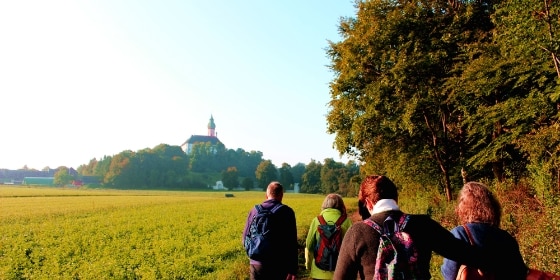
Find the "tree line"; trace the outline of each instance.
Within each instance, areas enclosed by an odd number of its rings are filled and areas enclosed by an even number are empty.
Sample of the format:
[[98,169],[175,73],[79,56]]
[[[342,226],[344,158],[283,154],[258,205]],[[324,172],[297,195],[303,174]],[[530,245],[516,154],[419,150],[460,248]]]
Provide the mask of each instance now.
[[335,135],[335,145],[338,151],[355,156],[362,164],[363,173],[385,174],[401,183],[413,180],[424,185],[438,185],[451,202],[453,192],[466,180],[494,180],[498,182],[528,180],[535,188],[538,195],[547,195],[560,190],[560,145],[559,116],[560,38],[559,1],[514,0],[498,1],[476,0],[439,0],[405,1],[381,0],[359,1],[355,2],[356,16],[341,18],[338,28],[342,39],[338,42],[330,41],[326,51],[331,61],[329,66],[335,75],[330,84],[331,99],[327,116],[328,132]]
[[[214,184],[217,180],[221,180],[226,188],[230,189],[239,188],[247,190],[261,189],[265,190],[270,181],[279,181],[289,190],[293,190],[297,182],[300,192],[308,193],[328,193],[335,192],[345,195],[355,196],[358,186],[354,182],[358,182],[359,166],[351,160],[346,165],[328,158],[321,162],[313,160],[307,164],[299,163],[294,166],[284,163],[279,167],[275,166],[270,160],[264,160],[262,152],[254,151],[248,152],[240,148],[235,150],[226,148],[222,143],[214,147],[208,143],[195,143],[192,148],[192,152],[187,154],[178,146],[161,144],[153,148],[147,148],[135,152],[128,150],[112,156],[105,156],[100,159],[93,159],[77,168],[80,177],[97,177],[101,186],[120,189],[156,189],[179,190],[193,190],[206,189]],[[67,169],[61,168],[55,175],[55,182],[60,183],[75,179],[67,174]]]

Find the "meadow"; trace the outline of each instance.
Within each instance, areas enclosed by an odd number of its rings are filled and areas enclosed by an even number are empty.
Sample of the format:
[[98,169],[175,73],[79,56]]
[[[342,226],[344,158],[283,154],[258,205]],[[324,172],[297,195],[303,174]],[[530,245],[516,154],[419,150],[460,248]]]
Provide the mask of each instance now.
[[[246,279],[249,262],[241,244],[241,236],[248,212],[253,206],[264,199],[264,192],[233,192],[234,197],[226,198],[223,192],[126,191],[108,190],[86,190],[0,186],[0,231],[2,235],[0,242],[0,279]],[[297,212],[298,235],[302,245],[311,219],[318,214],[324,195],[286,194],[284,201]],[[348,199],[347,204],[356,204],[356,199]],[[302,278],[305,273],[302,268]]]
[[[242,247],[241,236],[248,212],[254,205],[263,201],[265,192],[231,192],[235,196],[227,199],[224,192],[142,191],[44,188],[17,186],[0,186],[0,279],[248,279],[248,260]],[[552,214],[541,213],[542,219],[531,218],[536,224],[527,224],[513,213],[521,210],[529,218],[528,211],[541,211],[532,209],[508,209],[506,203],[505,227],[515,233],[527,262],[532,266],[558,273],[559,241],[555,240],[558,235],[559,217]],[[324,195],[299,194],[287,193],[283,201],[296,211],[299,244],[303,246],[311,219],[319,213]],[[437,196],[428,200],[420,198],[401,201],[403,210],[413,213],[431,213],[434,218],[451,227],[453,222],[449,220],[451,205],[445,206]],[[440,257],[434,256],[432,267],[433,279],[440,279],[439,272]],[[357,198],[344,198],[350,212],[356,212]],[[300,252],[300,279],[307,279],[307,272],[303,267],[303,248]]]

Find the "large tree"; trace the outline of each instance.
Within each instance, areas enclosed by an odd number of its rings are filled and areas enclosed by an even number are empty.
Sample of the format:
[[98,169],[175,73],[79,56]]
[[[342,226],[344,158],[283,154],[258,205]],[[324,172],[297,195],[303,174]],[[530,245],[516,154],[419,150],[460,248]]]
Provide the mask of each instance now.
[[294,178],[291,172],[292,167],[287,163],[283,163],[279,170],[279,182],[283,185],[285,189],[293,189],[294,179]]
[[508,96],[518,117],[509,122],[508,133],[515,135],[513,143],[517,145],[525,154],[529,162],[528,167],[534,185],[538,186],[538,191],[545,195],[550,185],[556,185],[556,189],[560,191],[560,127],[559,123],[560,95],[560,89],[557,82],[560,77],[560,61],[559,57],[560,49],[560,5],[559,1],[539,0],[510,0],[498,5],[495,21],[497,26],[496,41],[502,55],[502,61],[509,62],[507,71],[512,93]]
[[302,176],[301,192],[306,193],[322,193],[321,182],[321,175],[322,163],[313,160],[306,166],[305,171]]
[[[402,155],[408,160],[393,162],[404,167],[396,170],[408,170],[413,174],[422,172],[426,169],[438,169],[448,200],[451,200],[453,174],[459,174],[457,169],[462,138],[458,124],[461,116],[455,105],[448,100],[445,82],[452,75],[451,70],[461,54],[460,44],[471,39],[466,35],[481,31],[479,26],[464,18],[471,16],[474,5],[487,6],[489,1],[405,1],[375,0],[371,1],[357,1],[357,17],[340,20],[340,30],[343,40],[339,42],[331,42],[327,52],[332,60],[331,68],[337,74],[330,86],[331,92],[330,110],[327,115],[328,132],[335,134],[335,146],[340,152],[355,155],[363,162],[366,168],[378,162],[379,158],[391,158],[386,153]],[[489,22],[489,12],[477,14],[477,21]],[[397,177],[407,174],[388,174]],[[416,165],[417,170],[409,170]]]
[[236,188],[239,186],[239,179],[238,172],[236,167],[228,167],[227,170],[223,171],[222,174],[222,180],[224,187],[231,189]]
[[73,177],[70,173],[69,175],[69,171],[67,167],[59,167],[57,171],[56,171],[54,175],[54,179],[53,183],[58,186],[64,186],[72,182],[73,178]]
[[278,180],[278,172],[276,166],[269,160],[263,160],[257,167],[255,174],[257,181],[258,185],[261,189],[266,190],[267,187],[270,182]]

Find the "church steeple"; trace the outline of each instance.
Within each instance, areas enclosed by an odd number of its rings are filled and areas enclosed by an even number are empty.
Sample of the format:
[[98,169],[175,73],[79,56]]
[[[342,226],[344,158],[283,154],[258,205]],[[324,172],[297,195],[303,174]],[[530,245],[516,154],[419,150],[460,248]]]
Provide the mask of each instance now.
[[214,120],[212,114],[211,116],[208,125],[208,136],[215,137],[216,137],[215,130],[216,124],[215,126]]

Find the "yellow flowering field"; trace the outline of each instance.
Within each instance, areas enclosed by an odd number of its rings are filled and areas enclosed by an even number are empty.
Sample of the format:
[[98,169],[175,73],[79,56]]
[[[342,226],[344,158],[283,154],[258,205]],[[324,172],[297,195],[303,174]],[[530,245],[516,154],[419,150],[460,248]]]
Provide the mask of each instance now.
[[[241,243],[241,235],[249,209],[264,199],[264,192],[232,192],[235,196],[227,199],[222,192],[137,191],[60,189],[56,188],[32,188],[20,186],[0,186],[0,279],[247,279],[248,261]],[[299,244],[303,244],[311,219],[319,213],[324,195],[292,194],[287,192],[283,202],[296,210]],[[356,199],[345,199],[349,207],[356,205]]]

